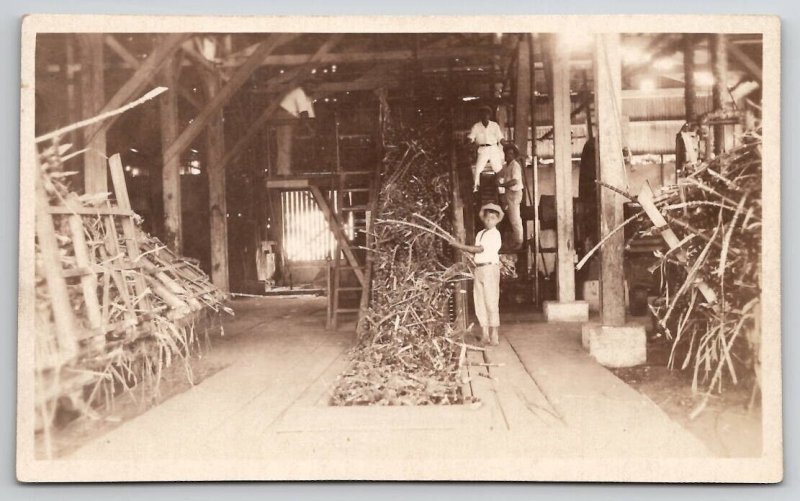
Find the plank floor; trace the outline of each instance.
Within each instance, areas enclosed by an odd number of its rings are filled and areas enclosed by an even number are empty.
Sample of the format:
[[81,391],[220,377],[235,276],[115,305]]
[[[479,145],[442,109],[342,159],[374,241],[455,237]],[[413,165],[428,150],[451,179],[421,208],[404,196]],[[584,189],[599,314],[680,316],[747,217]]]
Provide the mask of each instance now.
[[593,361],[580,346],[580,325],[549,325],[523,317],[509,317],[501,330],[501,345],[484,352],[468,351],[470,386],[482,402],[478,405],[426,407],[338,408],[326,406],[326,392],[346,364],[346,351],[354,340],[353,333],[324,331],[325,298],[293,297],[235,300],[236,317],[225,324],[225,339],[210,353],[228,366],[192,389],[169,400],[61,459],[51,473],[67,479],[70,468],[93,468],[99,480],[117,480],[123,471],[140,479],[325,479],[348,478],[490,479],[555,478],[592,479],[591,471],[550,470],[541,463],[542,458],[602,458],[626,462],[652,457],[703,458],[710,454],[700,443],[650,401]]

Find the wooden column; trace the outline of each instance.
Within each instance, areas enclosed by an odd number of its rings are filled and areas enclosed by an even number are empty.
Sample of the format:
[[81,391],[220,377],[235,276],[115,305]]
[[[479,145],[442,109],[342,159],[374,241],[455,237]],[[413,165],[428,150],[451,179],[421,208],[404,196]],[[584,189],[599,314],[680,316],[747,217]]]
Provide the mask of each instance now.
[[[81,120],[80,112],[78,109],[78,97],[76,91],[76,80],[75,76],[76,70],[76,38],[73,36],[68,36],[65,41],[65,94],[67,106],[67,123],[75,123]],[[73,131],[68,134],[69,142],[76,146],[78,143],[78,131]],[[74,147],[74,152],[78,149]]]
[[[206,169],[208,174],[209,192],[209,205],[211,254],[211,275],[213,284],[224,291],[229,292],[228,228],[227,222],[226,183],[225,169],[221,162],[225,152],[224,145],[223,108],[218,108],[208,120],[206,131]],[[219,77],[212,75],[206,75],[204,80],[207,98],[212,101],[220,89],[220,82]]]
[[[458,162],[456,144],[456,137],[454,129],[455,121],[455,108],[451,106],[449,117],[449,135],[451,139],[449,154],[450,170],[452,223],[455,238],[461,243],[465,243],[467,234],[465,225],[464,210],[464,204],[458,167]],[[466,330],[468,321],[468,303],[467,296],[468,286],[464,280],[458,280],[455,284],[455,302],[456,320],[455,324],[457,329]],[[456,258],[463,262],[467,261],[462,252],[456,252]]]
[[167,62],[162,70],[162,78],[163,84],[170,89],[159,99],[162,153],[162,168],[164,239],[169,248],[178,254],[182,254],[183,244],[180,163],[180,155],[176,155],[170,158],[166,155],[169,145],[173,144],[179,133],[180,128],[178,106],[178,75],[180,58],[173,56],[174,60]]
[[[89,118],[100,113],[105,104],[104,59],[104,43],[102,34],[81,34],[79,38],[81,49],[81,98],[82,108],[81,113],[84,118]],[[83,128],[84,147],[89,149],[84,156],[84,189],[86,193],[103,192],[108,191],[106,151],[106,137],[105,132],[95,134],[92,128]]]
[[691,34],[683,34],[683,53],[684,85],[685,115],[686,121],[693,121],[696,116],[696,96],[695,79],[694,75],[695,71],[695,36]]
[[526,181],[526,188],[529,205],[533,206],[533,221],[525,221],[526,236],[529,240],[533,237],[533,245],[526,245],[528,260],[528,269],[533,275],[533,302],[539,304],[541,300],[539,291],[538,268],[539,259],[538,216],[538,169],[536,123],[536,85],[535,36],[532,32],[527,37],[529,47],[530,69],[530,118],[532,169],[523,169],[523,177]]
[[569,50],[564,35],[556,34],[551,37],[549,47],[551,52],[549,60],[552,76],[553,129],[555,172],[555,197],[557,217],[557,302],[571,302],[575,300],[573,210],[571,122],[570,75]]
[[[724,103],[727,99],[728,90],[727,85],[727,54],[726,50],[727,38],[725,34],[712,34],[709,45],[711,58],[712,72],[714,79],[714,84],[712,90],[712,101],[713,111],[718,111],[723,109]],[[725,125],[714,125],[714,154],[717,155],[724,151],[725,147]]]
[[531,69],[530,46],[527,39],[527,35],[521,35],[517,50],[517,69],[515,91],[515,119],[514,124],[515,130],[514,141],[520,152],[523,157],[527,157],[528,136],[531,96]]
[[[608,184],[623,189],[627,188],[624,170],[622,116],[620,38],[619,34],[601,34],[595,36],[594,60],[595,84],[595,98],[598,126],[598,159],[600,180]],[[624,234],[620,231],[606,241],[601,250],[601,302],[602,324],[608,326],[622,326],[625,322],[625,301],[623,255],[624,249]],[[600,188],[600,235],[606,236],[623,221],[623,197],[612,190]]]

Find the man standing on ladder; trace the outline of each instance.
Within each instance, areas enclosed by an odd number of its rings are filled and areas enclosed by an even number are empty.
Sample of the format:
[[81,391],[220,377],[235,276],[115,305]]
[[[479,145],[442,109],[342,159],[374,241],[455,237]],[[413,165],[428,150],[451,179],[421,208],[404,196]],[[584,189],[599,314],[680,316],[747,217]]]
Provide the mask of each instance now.
[[520,154],[517,146],[513,143],[509,143],[504,146],[505,158],[506,162],[499,185],[505,190],[503,198],[505,203],[509,222],[512,230],[512,242],[510,248],[515,250],[520,248],[523,243],[523,225],[520,212],[520,206],[523,196],[523,188],[522,169],[519,162]]
[[314,134],[309,119],[315,118],[313,102],[302,86],[298,86],[287,93],[282,100],[278,109],[275,113],[275,121],[279,123],[276,127],[277,156],[276,161],[276,174],[280,176],[290,175],[291,171],[292,151],[293,138],[299,125],[305,126],[309,134]]
[[502,130],[497,122],[492,121],[493,111],[491,107],[487,106],[481,106],[481,120],[474,124],[468,136],[469,141],[476,145],[477,151],[477,160],[473,168],[474,182],[474,192],[478,191],[480,183],[480,175],[487,165],[496,173],[500,172],[503,167],[503,156],[502,145],[506,144]]

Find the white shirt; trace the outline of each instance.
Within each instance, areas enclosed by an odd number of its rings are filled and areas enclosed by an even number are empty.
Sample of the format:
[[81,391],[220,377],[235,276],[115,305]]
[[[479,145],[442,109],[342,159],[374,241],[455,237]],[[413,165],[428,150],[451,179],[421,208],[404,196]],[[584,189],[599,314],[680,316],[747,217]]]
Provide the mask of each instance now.
[[482,122],[479,121],[473,125],[468,137],[473,142],[479,145],[489,144],[493,146],[497,145],[504,136],[499,124],[493,121],[488,122],[487,126],[484,126]]
[[497,264],[499,263],[499,251],[502,245],[500,232],[495,228],[485,230],[481,230],[476,236],[475,245],[483,247],[484,251],[476,254],[474,260],[476,264],[488,263]]
[[294,116],[299,117],[300,113],[304,112],[308,113],[309,118],[314,118],[313,103],[301,87],[296,87],[284,97],[280,104],[282,108]]
[[502,172],[502,176],[505,183],[513,179],[517,180],[516,184],[505,189],[512,191],[522,191],[523,187],[522,172],[520,164],[517,160],[512,160],[511,162],[507,163]]

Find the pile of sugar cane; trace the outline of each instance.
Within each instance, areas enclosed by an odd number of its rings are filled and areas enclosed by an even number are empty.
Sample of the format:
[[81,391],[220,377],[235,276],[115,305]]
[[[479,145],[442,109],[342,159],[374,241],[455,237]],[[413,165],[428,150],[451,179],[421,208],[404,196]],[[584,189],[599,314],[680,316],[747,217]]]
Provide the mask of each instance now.
[[[214,286],[192,260],[174,254],[160,241],[135,226],[138,255],[133,256],[119,219],[109,219],[116,209],[107,193],[79,195],[70,188],[69,181],[77,173],[64,168],[65,160],[80,153],[68,154],[70,146],[54,144],[43,149],[38,164],[44,200],[37,201],[37,219],[50,212],[57,245],[58,271],[64,277],[72,321],[70,332],[59,332],[48,281],[53,279],[44,270],[41,246],[37,235],[35,273],[36,399],[45,434],[49,432],[50,420],[64,396],[71,400],[71,407],[92,417],[111,409],[116,395],[124,394],[145,405],[157,399],[163,371],[174,362],[183,363],[188,379],[192,380],[190,358],[202,352],[203,339],[207,342],[208,313],[231,312],[224,304],[225,294]],[[146,285],[141,294],[132,294],[136,280]],[[75,347],[66,352],[64,339],[72,340]],[[81,278],[97,276],[91,287]],[[85,255],[92,265],[82,265],[78,258]],[[93,308],[86,299],[88,294],[94,294]],[[52,213],[54,207],[69,209]]]
[[459,377],[461,364],[459,356],[463,350],[463,333],[455,332],[449,317],[448,307],[454,292],[453,280],[465,277],[465,268],[455,263],[453,251],[448,244],[450,223],[450,197],[448,128],[438,113],[430,112],[402,124],[390,121],[384,135],[386,151],[382,186],[374,227],[373,268],[370,305],[363,322],[365,329],[351,355],[352,363],[341,377],[330,399],[333,405],[417,405],[462,403]]
[[[762,165],[760,136],[751,132],[744,137],[742,145],[711,160],[688,166],[676,184],[664,186],[656,192],[651,201],[668,226],[656,227],[644,210],[627,221],[639,226],[635,238],[651,237],[673,231],[678,244],[656,253],[657,261],[650,271],[661,273],[660,295],[650,306],[659,328],[672,343],[669,366],[693,371],[693,390],[698,391],[702,386],[706,397],[695,412],[701,411],[710,393],[723,391],[725,385],[743,380],[758,384],[757,374],[759,370],[762,231]],[[646,208],[640,194],[637,201]]]

